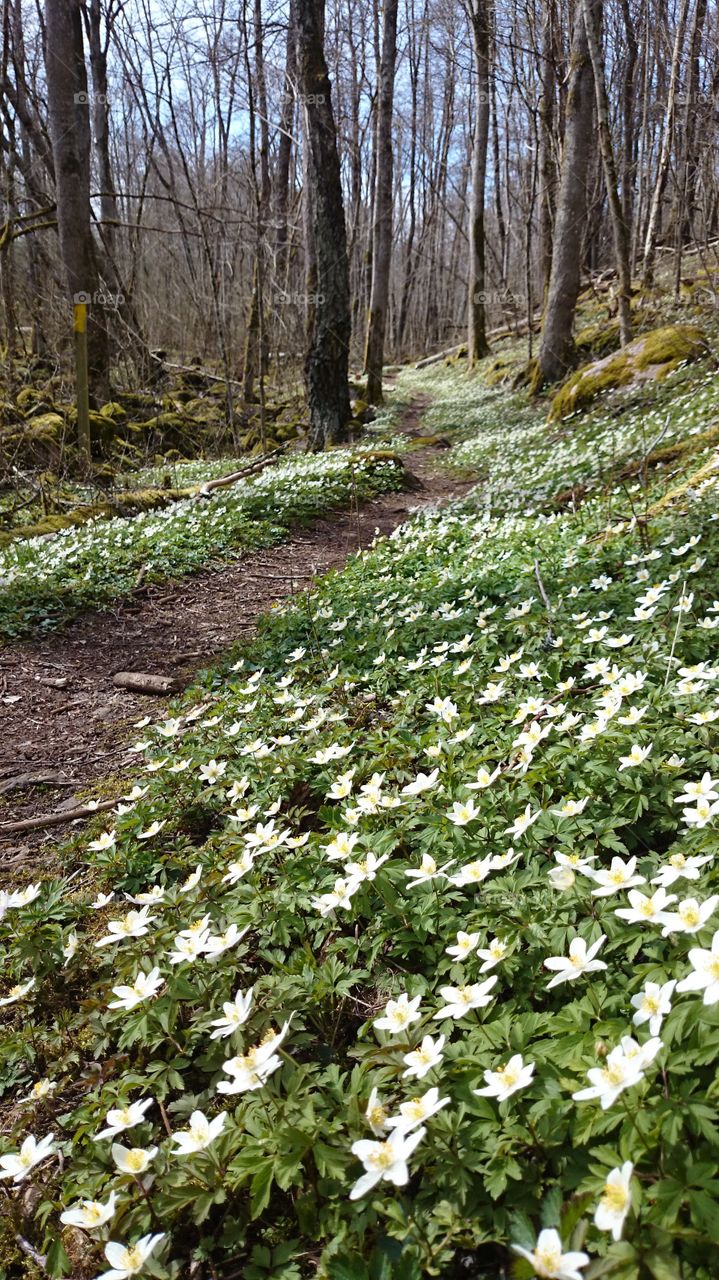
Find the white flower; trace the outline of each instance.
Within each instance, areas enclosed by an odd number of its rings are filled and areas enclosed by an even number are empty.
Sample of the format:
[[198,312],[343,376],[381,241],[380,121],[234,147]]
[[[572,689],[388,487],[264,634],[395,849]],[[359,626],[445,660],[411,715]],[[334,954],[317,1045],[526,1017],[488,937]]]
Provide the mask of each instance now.
[[18,1153],[10,1153],[0,1156],[0,1178],[11,1178],[16,1183],[21,1182],[34,1167],[49,1156],[55,1154],[55,1140],[52,1134],[46,1136],[39,1141],[32,1135],[26,1136]]
[[246,1022],[251,1010],[253,995],[253,990],[251,986],[245,994],[239,989],[232,1001],[223,1003],[223,1017],[212,1021],[210,1025],[217,1029],[211,1033],[211,1039],[226,1038]]
[[172,1135],[172,1140],[176,1145],[175,1155],[190,1155],[206,1149],[222,1131],[227,1119],[227,1112],[221,1112],[209,1122],[203,1112],[197,1110],[191,1114],[188,1130],[175,1131]]
[[60,1221],[64,1224],[91,1230],[99,1228],[106,1224],[114,1215],[115,1211],[116,1194],[113,1190],[105,1204],[99,1201],[85,1200],[79,1202],[63,1212],[60,1216]]
[[145,936],[149,930],[149,925],[153,923],[156,918],[149,915],[147,906],[143,906],[140,911],[131,910],[122,919],[109,921],[107,925],[108,933],[96,941],[95,947],[99,948],[120,942],[127,938],[134,938]]
[[480,938],[480,933],[467,934],[466,932],[459,930],[456,936],[457,940],[456,944],[446,948],[446,954],[450,955],[461,961],[465,959],[476,948]]
[[74,956],[77,950],[79,943],[77,932],[73,930],[68,936],[66,943],[62,946],[62,953],[65,959],[66,966]]
[[119,1133],[136,1126],[143,1122],[146,1112],[153,1103],[153,1098],[148,1098],[141,1101],[131,1103],[123,1107],[112,1109],[106,1114],[106,1123],[107,1127],[97,1134],[93,1140],[97,1141],[107,1138],[114,1137]]
[[166,820],[160,821],[154,820],[147,829],[137,834],[137,839],[146,840],[151,838],[159,832],[166,824]]
[[408,1067],[403,1073],[403,1078],[410,1077],[421,1079],[442,1061],[442,1053],[445,1042],[445,1036],[441,1036],[435,1041],[430,1035],[426,1035],[418,1048],[404,1055],[403,1060]]
[[658,888],[650,898],[638,890],[629,890],[628,897],[631,907],[616,909],[614,914],[630,923],[647,923],[669,925],[673,917],[671,913],[664,909],[676,900],[676,895],[667,895],[665,888]]
[[572,1098],[577,1101],[595,1099],[599,1099],[602,1109],[606,1110],[614,1103],[623,1090],[640,1082],[643,1077],[643,1069],[653,1058],[662,1046],[661,1040],[653,1038],[640,1048],[630,1037],[623,1037],[621,1043],[610,1052],[603,1067],[590,1069],[587,1074],[591,1084],[583,1089],[573,1093]]
[[9,1005],[16,1002],[21,999],[33,989],[35,985],[35,979],[31,978],[27,982],[15,985],[9,989],[8,994],[0,999],[0,1007]]
[[143,1267],[145,1262],[160,1241],[165,1238],[165,1233],[158,1233],[153,1235],[149,1234],[139,1239],[131,1246],[126,1246],[116,1242],[108,1242],[105,1246],[105,1255],[112,1269],[103,1273],[97,1280],[124,1280],[128,1277],[136,1275]]
[[434,858],[426,852],[423,857],[419,868],[413,868],[404,872],[405,877],[412,882],[407,888],[415,887],[421,884],[429,882],[436,878],[442,877],[446,877],[447,870],[452,864],[452,862],[446,863],[444,867],[438,868]]
[[700,876],[699,868],[712,860],[711,855],[698,856],[694,855],[688,856],[680,851],[671,855],[666,862],[659,867],[658,874],[652,878],[651,884],[658,884],[665,888],[669,887],[680,878],[691,880],[698,880]]
[[582,813],[588,802],[589,797],[585,797],[581,800],[568,799],[557,809],[552,810],[552,813],[561,818],[576,816]]
[[485,1088],[472,1090],[477,1096],[495,1097],[499,1101],[503,1101],[511,1096],[515,1092],[528,1086],[532,1081],[535,1064],[531,1063],[525,1064],[521,1054],[515,1054],[506,1064],[495,1069],[484,1071],[484,1078],[487,1083]]
[[219,762],[213,758],[206,764],[200,766],[199,773],[200,778],[208,785],[213,785],[217,783],[227,770],[227,762]]
[[540,1232],[534,1249],[530,1251],[519,1245],[512,1244],[513,1251],[529,1261],[537,1275],[544,1280],[582,1280],[581,1268],[587,1266],[590,1260],[587,1254],[579,1251],[564,1253],[559,1233],[554,1229],[545,1229]]
[[388,1114],[379,1097],[378,1090],[373,1087],[365,1114],[365,1118],[373,1133],[378,1137],[382,1137],[385,1133],[387,1129]]
[[491,872],[491,857],[486,857],[481,860],[476,860],[461,867],[459,871],[449,878],[451,884],[457,887],[464,887],[469,884],[481,883]]
[[509,833],[513,839],[519,837],[541,816],[542,810],[540,809],[534,812],[531,811],[531,805],[528,803],[525,808],[524,812],[515,819],[511,826],[505,829],[505,833]]
[[715,789],[719,782],[711,777],[710,773],[706,771],[698,782],[688,782],[684,784],[684,792],[674,799],[674,803],[685,803],[690,804],[701,798],[712,800],[719,800],[719,793]]
[[350,1193],[350,1199],[355,1200],[364,1195],[382,1180],[388,1181],[397,1186],[405,1185],[409,1179],[407,1160],[426,1133],[425,1128],[419,1128],[409,1135],[396,1128],[385,1142],[376,1142],[369,1140],[360,1140],[353,1143],[351,1150],[361,1161],[366,1172],[357,1180]]
[[232,1077],[232,1081],[221,1081],[217,1087],[218,1092],[230,1095],[255,1090],[262,1088],[272,1074],[282,1066],[282,1060],[275,1052],[286,1036],[290,1025],[288,1020],[279,1032],[271,1033],[259,1044],[251,1047],[245,1055],[238,1055],[226,1061],[223,1066],[223,1070]]
[[236,923],[231,923],[223,934],[207,936],[204,946],[205,954],[211,957],[217,957],[230,948],[240,942],[248,931],[249,925],[240,930]]
[[619,771],[640,765],[650,755],[652,748],[651,743],[645,747],[640,747],[637,743],[633,745],[628,756],[620,756]]
[[633,1025],[638,1026],[648,1022],[650,1035],[654,1037],[659,1035],[664,1016],[671,1012],[671,998],[677,981],[673,979],[661,985],[654,982],[646,982],[643,991],[631,997],[631,1003],[636,1011],[632,1019]]
[[692,934],[700,931],[714,913],[719,902],[719,895],[713,895],[700,904],[695,898],[689,898],[679,902],[676,912],[668,913],[666,919],[665,927],[662,931],[662,936],[668,936],[674,932]]
[[547,990],[565,982],[573,981],[587,973],[607,969],[607,964],[595,958],[606,939],[606,935],[602,934],[588,949],[587,943],[584,939],[578,936],[571,940],[568,957],[550,957],[543,962],[545,967],[556,972],[556,976],[549,981]]
[[631,1206],[630,1182],[633,1171],[633,1162],[627,1161],[620,1167],[613,1168],[609,1173],[594,1215],[594,1223],[599,1230],[611,1232],[614,1240],[619,1241],[621,1237],[625,1219]]
[[422,1097],[415,1098],[399,1105],[400,1115],[389,1118],[386,1127],[406,1133],[435,1114],[450,1102],[449,1097],[439,1098],[439,1089],[435,1087],[428,1090]]
[[384,1014],[379,1018],[374,1020],[374,1028],[381,1030],[386,1030],[395,1035],[405,1030],[412,1023],[421,1019],[419,1008],[421,1001],[421,994],[411,999],[406,993],[402,993],[397,999],[390,999],[387,1003]]
[[434,1014],[433,1018],[437,1020],[448,1018],[458,1019],[464,1017],[470,1010],[486,1007],[494,997],[489,993],[498,981],[496,974],[481,983],[466,985],[457,988],[449,986],[440,988],[440,994],[445,1003],[444,1007]]
[[9,894],[7,898],[6,909],[17,909],[28,905],[37,899],[40,893],[40,886],[37,884],[30,884],[23,889],[14,891]]
[[497,766],[491,774],[484,766],[478,770],[475,783],[465,783],[467,790],[483,790],[490,786],[496,779],[499,775],[501,767]]
[[115,895],[114,891],[109,893],[99,893],[94,901],[90,905],[91,909],[95,910],[99,910],[103,908],[107,905],[114,899]]
[[465,803],[456,801],[453,805],[452,810],[445,815],[455,826],[464,826],[475,820],[479,815],[480,811],[471,799]]
[[713,934],[711,950],[696,948],[690,950],[688,957],[694,971],[678,982],[676,990],[681,993],[686,992],[703,991],[703,1003],[708,1006],[713,1005],[719,1001],[719,930]]
[[32,1087],[29,1094],[22,1100],[29,1102],[39,1101],[51,1095],[57,1087],[57,1082],[51,1081],[48,1077],[44,1077],[36,1082]]
[[587,872],[599,887],[591,891],[594,896],[608,896],[622,889],[627,889],[639,884],[645,883],[645,878],[635,874],[637,859],[634,855],[626,863],[619,857],[613,857],[609,869],[594,870]]
[[499,938],[494,938],[490,942],[487,948],[479,949],[477,954],[484,961],[480,967],[480,972],[487,972],[503,959],[508,949],[508,944]]
[[113,1143],[111,1150],[113,1158],[118,1169],[122,1172],[135,1176],[146,1171],[150,1163],[157,1153],[158,1147],[151,1147],[147,1149],[139,1148],[126,1148],[118,1143]]
[[123,1009],[129,1011],[145,1000],[154,996],[165,982],[160,976],[159,968],[154,967],[147,975],[141,970],[131,985],[122,985],[112,988],[112,992],[119,998],[108,1004],[108,1008]]
[[432,789],[436,784],[438,776],[439,770],[436,768],[428,774],[419,772],[413,782],[408,784],[402,788],[402,795],[416,796],[427,790]]
[[88,848],[94,851],[102,851],[114,846],[116,842],[116,832],[113,830],[104,832],[94,841],[89,842]]
[[701,796],[697,799],[694,807],[683,808],[683,820],[689,826],[699,830],[706,826],[719,812],[719,799],[712,802],[706,797]]
[[547,874],[553,888],[562,891],[566,891],[572,888],[576,880],[575,872],[566,866],[558,866],[549,870]]

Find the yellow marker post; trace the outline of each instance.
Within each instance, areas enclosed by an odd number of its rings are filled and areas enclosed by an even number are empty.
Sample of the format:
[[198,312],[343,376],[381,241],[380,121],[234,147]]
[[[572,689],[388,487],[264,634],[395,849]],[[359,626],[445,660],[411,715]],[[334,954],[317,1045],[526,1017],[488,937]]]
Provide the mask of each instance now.
[[76,369],[78,444],[81,461],[88,469],[91,462],[91,441],[89,415],[88,354],[87,345],[87,303],[83,301],[74,301],[74,324]]

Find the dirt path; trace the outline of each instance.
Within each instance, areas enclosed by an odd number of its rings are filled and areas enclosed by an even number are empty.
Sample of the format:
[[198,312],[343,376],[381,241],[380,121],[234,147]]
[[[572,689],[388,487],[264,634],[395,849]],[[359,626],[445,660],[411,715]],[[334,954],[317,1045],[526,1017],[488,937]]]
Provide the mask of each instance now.
[[[309,586],[315,577],[344,564],[350,554],[370,543],[377,530],[387,535],[416,509],[436,505],[469,490],[471,482],[454,480],[439,469],[437,448],[425,448],[409,454],[406,465],[422,484],[416,491],[388,494],[348,512],[320,519],[276,547],[241,555],[235,560],[172,583],[140,589],[110,610],[85,613],[64,629],[32,642],[14,645],[0,651],[0,824],[46,815],[77,806],[77,795],[101,779],[132,770],[134,757],[126,753],[135,721],[145,716],[160,717],[167,698],[135,694],[115,687],[111,677],[122,670],[172,676],[183,686],[254,627],[257,617],[279,598]],[[68,831],[65,825],[52,829],[0,835],[3,865],[32,861],[40,845],[54,846]],[[417,436],[425,403],[418,399],[409,406],[399,426],[405,433]]]

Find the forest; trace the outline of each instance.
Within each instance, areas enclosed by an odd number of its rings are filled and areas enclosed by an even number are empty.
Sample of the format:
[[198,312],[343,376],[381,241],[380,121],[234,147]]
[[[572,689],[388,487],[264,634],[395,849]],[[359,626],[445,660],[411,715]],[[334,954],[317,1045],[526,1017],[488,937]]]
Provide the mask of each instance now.
[[719,748],[719,539],[719,4],[711,0],[0,0],[0,1280],[680,1280],[715,1280],[719,1229]]

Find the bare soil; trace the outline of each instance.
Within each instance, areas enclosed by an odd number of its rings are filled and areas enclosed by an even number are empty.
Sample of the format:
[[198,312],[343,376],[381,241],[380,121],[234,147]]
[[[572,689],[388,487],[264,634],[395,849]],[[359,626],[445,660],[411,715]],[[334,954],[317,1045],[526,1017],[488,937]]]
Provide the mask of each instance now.
[[[2,824],[49,816],[83,803],[101,781],[131,773],[134,757],[127,753],[135,721],[144,717],[161,718],[167,698],[139,694],[115,687],[112,676],[123,670],[171,677],[183,688],[239,639],[252,633],[257,620],[275,600],[310,586],[319,575],[342,566],[350,555],[371,542],[376,532],[388,534],[416,510],[436,505],[467,492],[473,481],[453,479],[439,467],[440,450],[435,445],[409,453],[406,464],[419,483],[413,491],[385,495],[354,510],[319,519],[275,547],[245,554],[175,583],[140,588],[109,610],[86,612],[62,630],[0,650],[0,854],[5,871],[43,863],[69,829],[66,825],[20,832],[3,832]],[[425,402],[417,398],[407,410],[400,429],[416,436]]]

